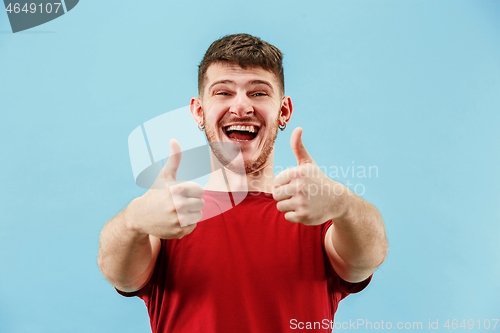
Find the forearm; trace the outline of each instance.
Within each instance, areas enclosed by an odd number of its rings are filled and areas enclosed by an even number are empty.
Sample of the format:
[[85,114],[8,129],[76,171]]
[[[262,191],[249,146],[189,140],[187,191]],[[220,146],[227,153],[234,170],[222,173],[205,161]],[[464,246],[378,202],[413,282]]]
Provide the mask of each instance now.
[[98,263],[103,275],[117,288],[124,291],[132,291],[137,290],[142,287],[147,280],[154,267],[156,250],[151,242],[150,235],[139,232],[134,225],[134,219],[137,211],[136,202],[132,201],[129,205],[106,224],[101,232],[99,248]]
[[361,198],[351,192],[347,192],[345,199],[345,211],[342,216],[333,220],[334,233],[332,231],[333,243],[336,251],[340,258],[354,270],[359,271],[372,271],[384,261],[388,250],[388,244],[383,220],[381,215],[375,207]]

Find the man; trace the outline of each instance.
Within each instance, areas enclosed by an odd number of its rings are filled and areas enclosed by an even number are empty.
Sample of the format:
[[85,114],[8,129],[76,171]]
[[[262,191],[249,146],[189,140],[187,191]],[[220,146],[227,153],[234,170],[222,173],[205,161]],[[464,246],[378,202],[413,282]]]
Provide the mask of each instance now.
[[181,148],[175,140],[170,141],[171,154],[155,184],[163,184],[163,189],[151,189],[142,196],[133,200],[126,208],[104,226],[100,240],[99,265],[104,275],[123,296],[141,296],[148,308],[153,332],[280,332],[303,328],[329,333],[338,302],[343,298],[366,287],[374,271],[385,259],[388,248],[383,221],[377,209],[322,173],[302,144],[302,128],[292,132],[291,145],[299,166],[284,171],[274,178],[273,171],[274,143],[279,128],[284,130],[293,112],[291,98],[285,95],[281,52],[275,47],[255,37],[245,34],[224,36],[209,47],[199,67],[199,96],[191,99],[190,111],[199,128],[204,129],[211,148],[213,167],[221,163],[224,172],[213,172],[205,188],[191,182],[176,183],[176,173],[181,160]]

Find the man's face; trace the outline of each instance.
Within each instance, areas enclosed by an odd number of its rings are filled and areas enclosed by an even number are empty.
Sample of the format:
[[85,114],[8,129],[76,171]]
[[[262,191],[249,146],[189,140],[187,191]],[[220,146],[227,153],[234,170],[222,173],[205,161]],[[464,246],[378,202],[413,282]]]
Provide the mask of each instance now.
[[214,63],[207,69],[205,85],[201,99],[205,129],[208,140],[215,155],[220,162],[232,171],[243,172],[232,167],[231,161],[235,154],[227,151],[232,145],[220,145],[212,144],[219,142],[236,144],[241,151],[245,165],[245,170],[247,174],[259,171],[264,167],[272,164],[272,156],[279,123],[280,113],[284,99],[274,74],[259,67],[243,69],[237,65],[221,63]]

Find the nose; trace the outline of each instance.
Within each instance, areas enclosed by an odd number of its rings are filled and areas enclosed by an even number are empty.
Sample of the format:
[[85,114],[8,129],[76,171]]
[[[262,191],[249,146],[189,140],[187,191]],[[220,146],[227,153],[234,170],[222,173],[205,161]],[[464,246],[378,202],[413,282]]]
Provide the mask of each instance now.
[[232,102],[230,107],[229,112],[238,117],[243,117],[251,115],[254,111],[250,98],[244,94],[237,94],[234,98]]

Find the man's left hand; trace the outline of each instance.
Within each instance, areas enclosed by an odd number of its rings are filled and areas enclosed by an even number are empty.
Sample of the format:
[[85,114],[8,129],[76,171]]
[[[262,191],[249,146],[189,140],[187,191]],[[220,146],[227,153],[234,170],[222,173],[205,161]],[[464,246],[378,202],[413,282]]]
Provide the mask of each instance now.
[[324,174],[308,153],[303,144],[301,138],[303,130],[299,127],[293,131],[290,142],[292,150],[297,160],[298,166],[285,170],[275,177],[273,189],[273,197],[277,202],[277,209],[281,212],[285,212],[285,219],[291,222],[300,223],[307,225],[318,225],[324,223],[330,219],[342,217],[345,213],[347,209],[347,197],[350,191],[343,184],[333,181]]

